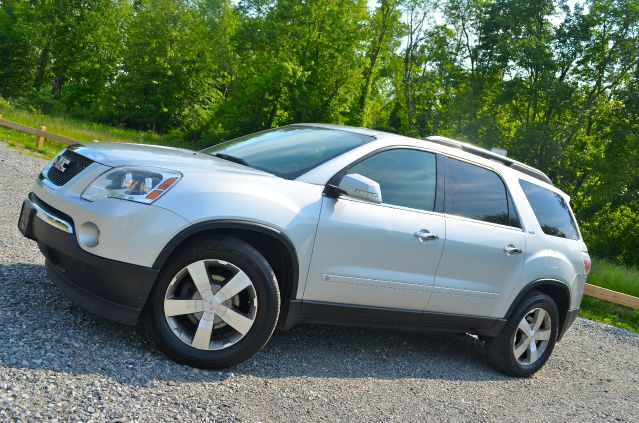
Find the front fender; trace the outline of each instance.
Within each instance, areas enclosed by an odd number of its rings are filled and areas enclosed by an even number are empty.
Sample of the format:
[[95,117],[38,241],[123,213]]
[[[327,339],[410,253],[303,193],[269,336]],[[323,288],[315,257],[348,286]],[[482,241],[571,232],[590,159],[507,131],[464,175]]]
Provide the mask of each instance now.
[[[212,225],[218,227],[232,225],[259,230],[263,229],[282,238],[284,244],[294,251],[298,261],[298,274],[305,278],[309,267],[313,242],[321,207],[323,186],[272,177],[240,174],[184,174],[183,180],[157,202],[157,205],[171,210],[190,222],[189,229],[181,234],[173,234],[174,241],[190,231]],[[166,250],[157,256],[155,265],[160,266],[170,253]],[[303,281],[300,281],[300,289],[303,289]]]

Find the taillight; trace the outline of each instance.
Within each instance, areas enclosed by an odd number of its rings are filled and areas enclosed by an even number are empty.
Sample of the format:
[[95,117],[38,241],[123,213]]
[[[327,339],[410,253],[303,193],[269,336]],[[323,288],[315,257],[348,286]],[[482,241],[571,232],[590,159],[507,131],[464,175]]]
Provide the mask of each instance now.
[[588,275],[591,269],[591,260],[588,258],[584,258],[583,263],[584,270],[584,274]]

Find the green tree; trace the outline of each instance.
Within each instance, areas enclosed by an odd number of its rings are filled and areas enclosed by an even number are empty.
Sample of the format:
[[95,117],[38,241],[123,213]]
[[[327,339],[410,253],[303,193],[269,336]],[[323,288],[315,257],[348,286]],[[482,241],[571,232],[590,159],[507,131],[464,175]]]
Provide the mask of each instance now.
[[0,5],[0,95],[9,98],[14,98],[23,95],[33,89],[39,89],[47,76],[47,70],[49,63],[49,50],[44,47],[46,43],[46,29],[43,24],[46,12],[40,3],[33,5],[26,1],[20,0],[3,0]]
[[346,121],[349,111],[361,87],[363,61],[360,52],[366,34],[365,25],[368,15],[365,1],[332,0],[328,1],[311,0],[307,1],[282,0],[273,2],[255,1],[242,2],[243,19],[234,38],[235,48],[242,66],[239,70],[228,100],[217,117],[230,134],[243,133],[293,122],[324,121],[340,123]]
[[371,17],[367,25],[367,31],[365,45],[365,58],[361,85],[359,94],[351,109],[349,123],[356,126],[367,126],[373,123],[385,101],[384,83],[387,82],[390,64],[394,53],[399,47],[399,41],[404,29],[401,20],[401,0],[381,0]]
[[0,96],[30,107],[55,107],[64,112],[134,128],[181,132],[184,136],[199,137],[205,131],[209,141],[295,122],[316,121],[370,126],[419,137],[440,133],[484,146],[508,148],[509,155],[544,170],[570,196],[590,248],[596,255],[638,265],[639,179],[639,2],[635,0],[532,0],[380,0],[376,3],[359,0],[0,0]]
[[119,23],[128,9],[128,3],[124,0],[47,0],[30,2],[17,0],[2,3],[0,15],[0,56],[5,64],[0,71],[0,92],[6,97],[18,97],[40,92],[47,96],[60,100],[71,109],[86,111],[96,106],[101,100],[106,86],[113,77],[118,66],[121,43],[121,33]]
[[[228,79],[228,75],[218,61],[223,55],[218,52],[226,47],[218,44],[225,37],[225,23],[233,24],[224,19],[229,11],[228,2],[215,2],[197,3],[181,0],[143,0],[136,5],[133,14],[125,24],[126,36],[121,68],[111,90],[111,111],[117,121],[131,127],[165,132],[171,128],[197,129],[207,121],[224,95],[224,81]],[[215,29],[215,37],[211,37],[210,29]]]

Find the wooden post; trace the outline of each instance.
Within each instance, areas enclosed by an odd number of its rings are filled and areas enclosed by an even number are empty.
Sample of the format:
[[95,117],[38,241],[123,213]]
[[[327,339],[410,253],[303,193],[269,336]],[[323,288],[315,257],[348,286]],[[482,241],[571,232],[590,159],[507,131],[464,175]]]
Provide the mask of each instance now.
[[[45,137],[43,136],[39,136],[37,137],[36,146],[38,148],[42,148],[44,147]],[[44,126],[40,126],[40,131],[45,131],[48,129]]]

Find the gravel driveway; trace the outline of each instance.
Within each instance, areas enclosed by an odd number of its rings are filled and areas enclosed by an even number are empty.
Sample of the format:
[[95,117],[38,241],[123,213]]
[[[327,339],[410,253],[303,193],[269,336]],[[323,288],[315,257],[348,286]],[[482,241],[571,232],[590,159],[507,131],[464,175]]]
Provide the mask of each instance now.
[[265,349],[248,362],[228,372],[203,371],[176,364],[159,353],[141,326],[133,328],[117,324],[89,314],[69,301],[48,281],[36,244],[21,237],[16,226],[21,203],[45,161],[15,152],[0,144],[0,421],[80,420],[85,421],[317,421],[639,421],[639,335],[579,318],[544,369],[531,379],[513,379],[497,373],[486,364],[482,343],[469,336],[446,337],[334,327],[306,326],[275,334]]

